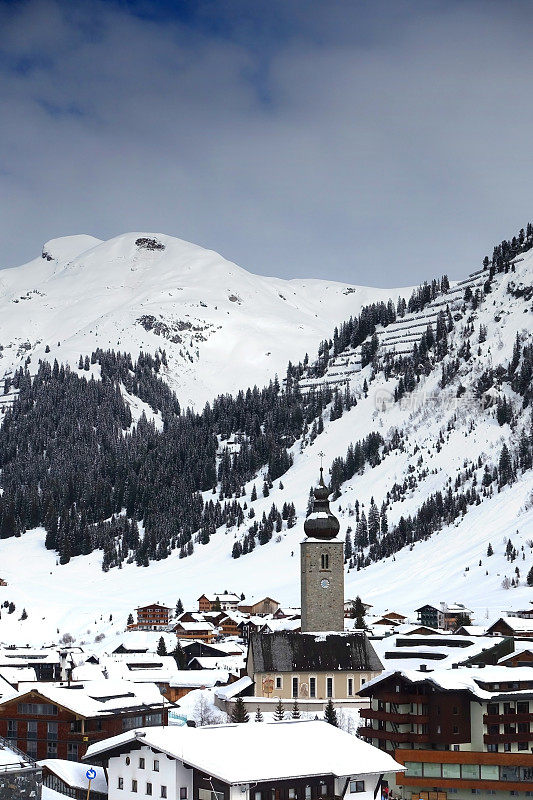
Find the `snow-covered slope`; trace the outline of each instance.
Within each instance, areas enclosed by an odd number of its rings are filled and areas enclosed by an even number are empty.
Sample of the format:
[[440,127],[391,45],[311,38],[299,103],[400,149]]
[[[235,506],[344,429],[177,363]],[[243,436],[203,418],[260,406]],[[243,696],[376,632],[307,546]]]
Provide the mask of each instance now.
[[287,280],[257,276],[222,258],[216,253],[163,234],[129,233],[104,242],[89,236],[73,236],[52,240],[44,244],[42,256],[23,266],[0,271],[0,316],[2,320],[0,339],[0,380],[31,357],[30,367],[43,357],[77,366],[80,354],[89,354],[98,347],[130,352],[134,359],[141,349],[152,354],[159,348],[167,351],[168,370],[164,377],[177,394],[182,406],[200,407],[219,394],[266,383],[277,373],[284,374],[289,359],[300,359],[307,351],[313,358],[319,341],[329,335],[337,322],[359,312],[363,304],[388,297],[390,292],[318,280]]
[[[518,333],[522,346],[532,339],[531,293],[520,288],[533,286],[533,253],[531,249],[515,264],[514,271],[495,275],[490,291],[476,309],[463,300],[465,288],[484,281],[474,275],[421,312],[376,333],[380,342],[378,360],[392,350],[409,352],[439,304],[453,313],[453,326],[448,335],[448,354],[399,402],[393,402],[398,380],[369,365],[357,372],[348,367],[340,379],[358,397],[357,405],[334,421],[324,414],[324,431],[313,440],[308,434],[293,446],[294,464],[265,498],[261,495],[262,475],[247,484],[239,502],[250,506],[254,482],[260,495],[253,503],[256,519],[287,501],[295,504],[298,523],[238,560],[231,557],[232,545],[247,531],[248,518],[240,529],[220,527],[207,545],[196,544],[193,555],[180,559],[177,553],[144,569],[131,564],[101,572],[102,553],[97,551],[59,567],[56,554],[45,549],[42,529],[0,542],[0,576],[9,581],[0,597],[16,602],[16,614],[1,613],[0,640],[21,642],[53,639],[58,629],[88,640],[103,629],[108,637],[121,633],[128,613],[137,605],[157,600],[173,606],[179,596],[190,607],[203,591],[244,591],[247,596],[267,593],[289,606],[299,605],[299,550],[310,485],[316,480],[321,451],[327,468],[351,444],[376,431],[388,442],[397,428],[402,434],[402,446],[390,450],[373,469],[369,465],[341,485],[341,495],[332,505],[344,531],[356,529],[355,502],[368,514],[371,498],[387,507],[389,530],[404,516],[413,515],[434,491],[481,488],[485,469],[496,467],[504,443],[514,455],[523,432],[531,436],[531,412],[505,378]],[[125,349],[165,347],[171,356],[168,378],[178,390],[182,377],[190,398],[198,404],[216,392],[269,379],[277,369],[281,376],[288,358],[299,359],[365,302],[396,297],[399,292],[375,292],[315,281],[291,282],[256,277],[196,247],[158,235],[166,250],[138,252],[135,234],[93,247],[69,262],[36,260],[43,295],[9,305],[31,286],[29,266],[5,273],[2,306],[14,346],[4,349],[4,359],[12,359],[22,337],[29,337],[34,316],[20,312],[25,303],[38,310],[31,360],[42,353],[49,340],[52,357],[77,362],[80,352],[90,352],[92,345]],[[524,607],[533,594],[524,580],[533,563],[533,471],[517,469],[517,481],[500,489],[494,481],[480,501],[429,538],[362,569],[346,569],[346,597],[360,595],[380,613],[390,608],[409,614],[422,603],[461,602],[474,611],[476,624],[485,625],[503,610]],[[145,330],[135,321],[144,314],[171,322],[192,320],[216,328],[190,349],[188,340],[174,344]],[[504,397],[513,407],[513,424],[498,424],[497,401]],[[488,390],[480,392],[478,380],[484,372],[501,373]],[[333,359],[324,379],[338,380],[343,358]],[[441,368],[458,364],[443,388]],[[511,562],[506,553],[509,538],[518,554]],[[182,360],[180,352],[200,351],[193,361]],[[28,622],[16,623],[23,606],[29,612]],[[465,344],[470,343],[471,356],[464,358]],[[494,555],[486,555],[489,542]],[[506,588],[512,578],[517,586]]]

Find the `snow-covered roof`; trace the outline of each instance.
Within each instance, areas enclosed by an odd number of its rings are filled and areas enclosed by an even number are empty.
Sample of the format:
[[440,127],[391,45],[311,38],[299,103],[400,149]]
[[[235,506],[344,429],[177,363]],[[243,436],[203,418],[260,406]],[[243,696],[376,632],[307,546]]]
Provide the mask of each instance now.
[[216,697],[223,700],[229,700],[236,696],[253,684],[253,679],[249,676],[245,676],[225,687],[216,688],[215,693]]
[[508,654],[499,659],[497,663],[500,664],[504,664],[509,661],[520,655],[525,654],[529,654],[533,655],[533,642],[528,646],[521,647],[519,648],[515,648],[514,652]]
[[[526,683],[533,682],[533,667],[508,667],[496,665],[476,668],[464,667],[453,669],[437,669],[427,672],[415,670],[389,670],[367,682],[361,690],[362,695],[367,693],[369,689],[394,676],[400,677],[413,684],[429,682],[444,690],[451,691],[466,690],[480,700],[489,700],[496,696],[500,696],[503,690],[499,689],[490,690],[482,688],[482,685],[491,684],[498,685],[508,683]],[[533,689],[528,689],[528,694],[533,693]],[[516,692],[521,690],[515,689],[508,691]]]
[[[129,742],[136,743],[139,737],[144,744],[198,769],[229,784],[246,783],[323,775],[346,776],[368,774],[381,774],[402,771],[406,768],[394,760],[390,755],[322,720],[289,721],[207,726],[194,728],[184,727],[154,727],[125,733],[90,746],[84,758],[91,760],[111,752]],[[275,758],[264,757],[268,753],[275,754]]]
[[204,597],[210,602],[216,603],[217,599],[224,602],[236,603],[241,602],[240,596],[232,593],[219,593],[209,594],[205,593],[200,596],[198,600]]
[[[88,768],[86,764],[60,759],[45,759],[37,763],[42,767],[46,768],[55,774],[65,783],[69,786],[75,788],[87,789],[88,783],[86,776],[86,772]],[[99,792],[107,795],[108,791],[108,787],[107,782],[103,768],[95,765],[93,768],[96,772],[96,777],[92,780],[91,787],[92,791]]]
[[214,631],[216,627],[211,623],[206,621],[200,622],[199,621],[193,622],[183,622],[179,621],[175,627],[177,628],[182,627],[180,628],[187,632]]
[[509,627],[518,632],[529,632],[533,631],[533,619],[517,617],[501,616],[486,629],[488,630],[501,621],[509,626]]
[[200,670],[177,670],[173,675],[169,682],[170,686],[174,688],[198,687],[212,687],[218,684],[227,684],[229,677],[229,671],[225,669],[202,669]]
[[85,685],[73,684],[68,688],[66,684],[60,685],[49,683],[31,683],[21,686],[18,692],[2,699],[2,703],[27,697],[30,692],[35,692],[52,703],[70,710],[75,713],[87,718],[117,713],[117,710],[133,710],[139,708],[160,708],[163,702],[158,687],[153,683],[138,684],[128,681],[102,680],[88,681]]

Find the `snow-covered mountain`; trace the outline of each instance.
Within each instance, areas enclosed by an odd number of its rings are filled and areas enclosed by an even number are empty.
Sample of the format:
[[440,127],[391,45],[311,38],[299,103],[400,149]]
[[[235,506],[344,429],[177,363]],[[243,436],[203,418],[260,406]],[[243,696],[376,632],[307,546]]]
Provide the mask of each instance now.
[[129,233],[104,242],[85,234],[47,241],[40,256],[24,266],[0,271],[0,346],[0,381],[31,357],[30,372],[41,357],[77,366],[80,354],[89,354],[98,347],[130,352],[166,350],[169,368],[164,377],[177,394],[182,407],[193,406],[199,408],[219,394],[266,383],[278,373],[284,376],[288,360],[300,360],[307,351],[312,358],[320,340],[330,335],[335,324],[360,310],[364,304],[389,297],[388,291],[317,280],[287,280],[257,276],[228,261],[216,253],[163,234]]
[[[0,619],[0,638],[30,641],[36,627],[25,622],[16,635],[14,618],[24,606],[34,622],[39,621],[38,638],[54,637],[56,628],[89,638],[102,627],[99,616],[114,613],[107,635],[120,634],[128,612],[135,606],[155,599],[172,606],[180,596],[188,606],[204,591],[244,591],[247,596],[267,593],[289,606],[299,604],[299,546],[310,487],[315,482],[321,451],[340,495],[331,504],[352,544],[358,535],[357,511],[369,519],[372,499],[382,519],[385,510],[389,533],[380,529],[374,548],[363,545],[346,564],[346,595],[360,595],[380,612],[391,607],[408,614],[424,602],[464,602],[481,626],[505,609],[523,607],[533,594],[525,579],[533,564],[533,471],[531,467],[531,377],[533,248],[510,260],[502,271],[481,269],[385,325],[379,323],[363,345],[371,355],[370,363],[353,343],[330,353],[318,368],[312,360],[320,339],[333,337],[333,329],[369,303],[398,299],[398,290],[382,291],[321,282],[258,278],[212,254],[169,237],[135,234],[105,242],[60,240],[45,247],[46,257],[24,267],[0,273],[3,358],[0,365],[11,370],[25,360],[24,343],[29,342],[30,370],[38,358],[68,360],[75,370],[80,354],[90,354],[95,347],[112,347],[133,353],[166,347],[170,365],[163,375],[184,403],[198,406],[218,393],[284,376],[287,360],[298,362],[309,351],[311,360],[297,378],[303,394],[327,383],[358,401],[336,414],[334,401],[289,448],[294,462],[263,498],[264,467],[234,500],[246,511],[242,525],[221,525],[206,544],[196,543],[192,555],[182,559],[177,552],[144,568],[128,562],[102,573],[99,549],[59,566],[56,553],[45,549],[42,528],[0,542],[0,575],[9,582],[0,595],[16,603],[17,613]],[[285,522],[268,542],[237,558],[231,558],[235,542],[243,542],[250,524],[249,508],[258,521],[275,505],[294,503],[298,522],[290,529]],[[379,458],[361,464],[346,478],[348,445],[364,441],[371,434],[380,434]],[[435,523],[435,495],[454,498],[453,513]],[[402,518],[414,520],[406,547],[393,540]],[[153,239],[166,247],[162,252],[134,244],[138,238]],[[505,478],[501,461],[503,446],[509,451],[511,473]]]

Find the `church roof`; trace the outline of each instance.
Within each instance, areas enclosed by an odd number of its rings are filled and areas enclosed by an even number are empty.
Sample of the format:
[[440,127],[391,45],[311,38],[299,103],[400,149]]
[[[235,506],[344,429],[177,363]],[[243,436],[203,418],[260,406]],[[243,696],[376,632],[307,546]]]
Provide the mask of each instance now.
[[379,658],[365,634],[360,632],[346,634],[338,633],[297,633],[283,631],[267,634],[251,633],[248,656],[253,659],[254,673],[277,672],[310,671],[381,671],[383,667]]

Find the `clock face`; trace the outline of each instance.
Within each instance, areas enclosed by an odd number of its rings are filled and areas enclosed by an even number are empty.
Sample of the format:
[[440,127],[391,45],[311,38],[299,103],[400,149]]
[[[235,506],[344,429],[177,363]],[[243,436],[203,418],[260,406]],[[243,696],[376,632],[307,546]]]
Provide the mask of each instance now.
[[324,587],[324,589],[329,587],[330,583],[328,579],[324,578],[321,582],[320,584],[323,589]]

